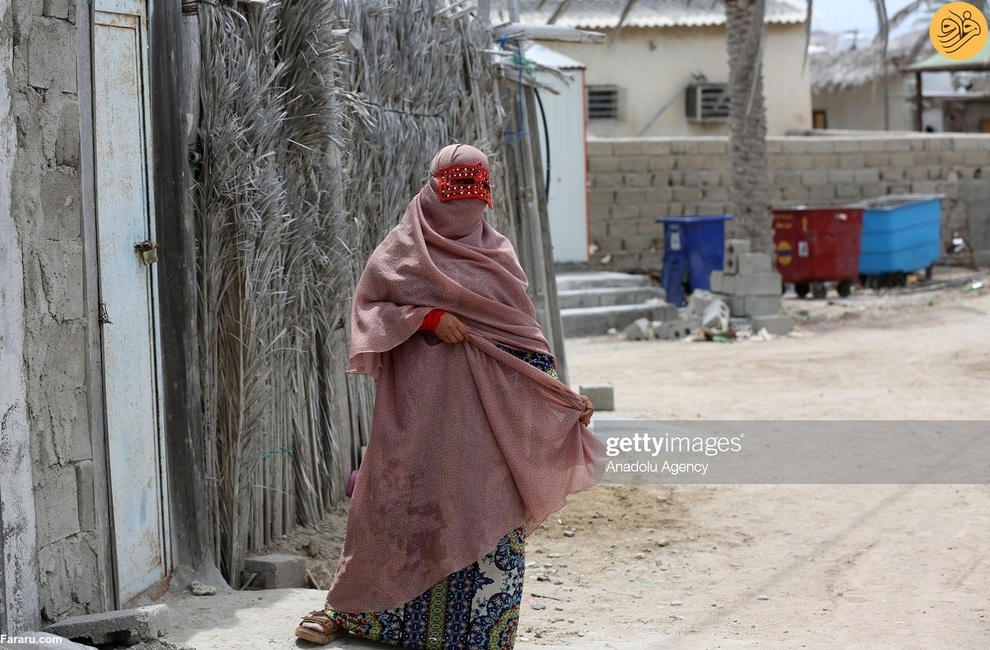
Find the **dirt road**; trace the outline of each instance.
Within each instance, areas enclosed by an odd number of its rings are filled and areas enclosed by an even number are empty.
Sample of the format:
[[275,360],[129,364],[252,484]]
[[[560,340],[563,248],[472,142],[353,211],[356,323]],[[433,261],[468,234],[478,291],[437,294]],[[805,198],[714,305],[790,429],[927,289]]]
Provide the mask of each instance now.
[[[521,634],[524,643],[564,645],[597,637],[604,647],[627,640],[656,639],[656,648],[990,648],[990,485],[799,485],[687,486],[601,486],[572,497],[567,507],[530,538]],[[567,349],[572,384],[613,382],[619,413],[645,419],[747,419],[770,420],[951,419],[990,420],[990,290],[967,292],[955,285],[938,291],[863,293],[836,302],[786,300],[785,305],[800,318],[798,336],[731,343],[633,342],[608,337],[570,340]]]
[[[990,485],[762,485],[721,486],[603,485],[571,497],[568,505],[531,536],[518,647],[635,648],[986,649],[990,646]],[[568,340],[567,352],[572,384],[613,382],[618,414],[645,419],[825,420],[846,419],[990,419],[990,289],[965,293],[958,284],[935,291],[864,292],[836,302],[785,300],[786,307],[799,317],[796,336],[730,343],[634,342],[608,337]],[[273,549],[311,555],[310,569],[320,583],[328,584],[342,544],[343,507],[314,530],[301,530]],[[959,276],[944,270],[935,278]]]

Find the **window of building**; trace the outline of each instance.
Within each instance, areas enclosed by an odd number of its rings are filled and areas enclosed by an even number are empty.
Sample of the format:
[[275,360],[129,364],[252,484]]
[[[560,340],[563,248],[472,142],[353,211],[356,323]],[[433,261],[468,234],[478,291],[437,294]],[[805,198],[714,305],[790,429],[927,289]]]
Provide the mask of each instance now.
[[619,90],[618,86],[612,85],[589,85],[587,88],[587,113],[589,119],[619,119]]
[[825,110],[813,110],[812,125],[814,129],[827,129],[827,115]]

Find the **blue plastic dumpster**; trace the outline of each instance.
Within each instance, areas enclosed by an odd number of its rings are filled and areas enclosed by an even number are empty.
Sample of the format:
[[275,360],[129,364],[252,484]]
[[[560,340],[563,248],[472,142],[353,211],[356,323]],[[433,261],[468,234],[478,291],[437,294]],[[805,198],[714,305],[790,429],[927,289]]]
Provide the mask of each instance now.
[[940,258],[941,216],[941,195],[892,195],[869,199],[856,206],[863,207],[863,228],[860,252],[860,275],[868,277],[875,277],[910,273],[924,269],[930,271],[931,266]]
[[723,269],[725,221],[731,219],[731,215],[704,215],[698,216],[657,218],[656,222],[664,225],[664,251],[662,275],[662,285],[666,293],[668,303],[679,306],[685,304],[687,295],[696,289],[709,290],[711,271]]

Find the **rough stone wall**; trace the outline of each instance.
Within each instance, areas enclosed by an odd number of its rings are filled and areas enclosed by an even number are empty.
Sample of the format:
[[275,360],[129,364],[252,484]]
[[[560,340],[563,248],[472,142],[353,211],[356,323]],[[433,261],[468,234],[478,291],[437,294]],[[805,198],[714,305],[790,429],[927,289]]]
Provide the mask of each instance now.
[[[96,524],[87,378],[87,344],[83,284],[84,277],[80,170],[80,123],[77,65],[76,1],[72,0],[12,0],[4,18],[3,34],[10,34],[11,66],[7,83],[16,135],[11,156],[2,157],[13,162],[9,179],[11,215],[20,252],[21,274],[4,275],[5,281],[21,282],[22,313],[4,313],[4,328],[21,329],[24,344],[23,369],[26,387],[26,427],[10,432],[15,440],[28,439],[33,476],[34,507],[37,521],[37,553],[32,566],[40,590],[38,610],[47,621],[66,615],[104,609],[97,586],[105,579],[97,569],[101,552],[94,533]],[[0,186],[7,182],[0,173]]]
[[[970,230],[981,235],[987,231],[985,209],[967,198],[978,196],[970,185],[990,182],[990,136],[971,134],[864,133],[831,137],[770,137],[767,142],[773,205],[834,205],[887,194],[943,193],[943,244],[958,230],[968,241]],[[593,246],[592,267],[621,271],[658,271],[662,268],[663,230],[656,217],[727,214],[730,178],[727,137],[698,138],[594,139],[588,141],[590,234]]]
[[10,0],[0,0],[0,631],[37,629],[37,592],[35,566],[33,560],[36,544],[30,442],[27,423],[27,388],[24,361],[24,306],[22,282],[23,266],[18,233],[12,212],[11,180],[17,141],[16,123],[11,113],[11,93],[8,83],[12,75],[14,54]]

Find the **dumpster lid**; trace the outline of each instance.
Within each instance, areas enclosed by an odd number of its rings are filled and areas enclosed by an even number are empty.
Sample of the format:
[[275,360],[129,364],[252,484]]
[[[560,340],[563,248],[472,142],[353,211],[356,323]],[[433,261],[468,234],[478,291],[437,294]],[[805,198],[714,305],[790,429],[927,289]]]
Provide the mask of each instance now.
[[826,204],[810,204],[797,203],[799,204],[775,205],[771,208],[771,212],[775,214],[779,213],[796,212],[827,212],[840,213],[846,211],[860,211],[865,208],[860,204],[837,203],[832,205]]
[[655,219],[655,223],[693,223],[711,221],[723,221],[732,219],[732,215],[691,215],[693,216],[671,217],[660,217]]
[[936,200],[940,200],[945,196],[942,194],[902,194],[900,195],[888,195],[870,198],[852,205],[865,209],[876,210],[891,210],[913,204]]

